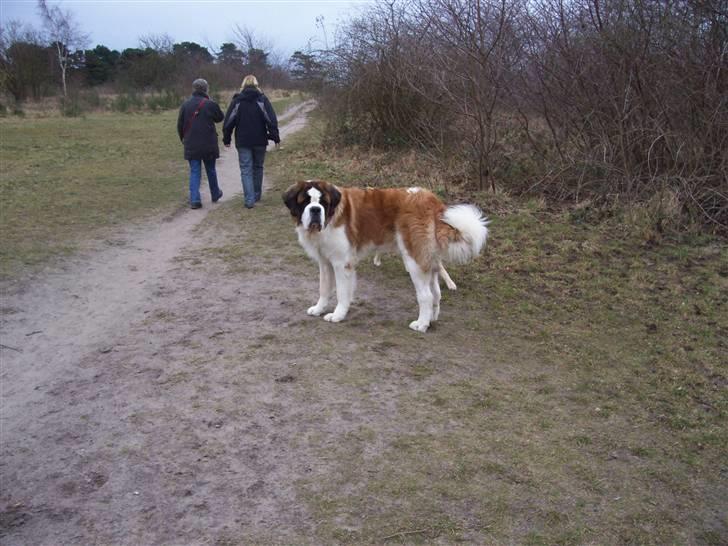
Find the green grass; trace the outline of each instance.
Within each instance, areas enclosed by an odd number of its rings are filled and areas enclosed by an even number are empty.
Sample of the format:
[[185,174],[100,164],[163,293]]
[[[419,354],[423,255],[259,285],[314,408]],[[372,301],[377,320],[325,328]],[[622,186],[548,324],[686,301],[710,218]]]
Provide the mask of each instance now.
[[0,162],[3,168],[0,183],[3,196],[2,215],[0,222],[3,238],[0,254],[0,272],[5,276],[16,274],[24,267],[42,263],[55,256],[75,250],[80,242],[104,228],[125,223],[141,215],[168,211],[176,204],[184,204],[186,168],[176,130],[176,111],[159,114],[126,115],[122,114],[98,114],[83,118],[66,118],[56,117],[32,120],[1,119]]
[[[323,147],[321,122],[286,142],[287,146],[269,159],[268,172],[276,178],[275,194],[295,180],[319,177],[341,184],[428,185],[443,195],[477,203],[492,217],[492,236],[483,257],[472,264],[447,268],[459,287],[456,292],[444,291],[441,321],[424,336],[417,336],[365,300],[357,302],[350,320],[334,327],[321,322],[306,323],[305,331],[289,331],[298,351],[325,355],[325,362],[308,371],[309,388],[300,402],[345,392],[351,404],[373,417],[386,410],[386,418],[353,425],[345,432],[325,431],[307,446],[332,465],[326,472],[300,478],[297,489],[316,521],[319,542],[430,544],[434,541],[497,544],[719,544],[726,538],[728,375],[728,250],[723,241],[701,238],[667,241],[658,246],[644,241],[615,220],[599,224],[576,223],[568,210],[549,209],[542,203],[483,193],[462,193],[426,180],[407,158]],[[384,299],[398,300],[416,314],[411,284],[398,258],[392,257],[377,268],[364,261],[358,269],[362,282],[376,283]],[[316,276],[315,265],[306,262],[285,219],[285,209],[273,203],[267,222],[256,229],[290,230],[280,251],[302,275]]]
[[[296,480],[298,499],[315,523],[316,537],[301,537],[300,543],[415,544],[723,544],[726,538],[728,373],[725,356],[728,331],[728,251],[723,241],[700,238],[648,243],[615,220],[593,225],[567,211],[502,195],[469,192],[435,179],[427,165],[407,156],[324,147],[319,121],[267,157],[266,170],[275,184],[254,212],[244,210],[239,199],[227,202],[208,215],[199,229],[214,234],[212,246],[183,258],[192,267],[224,267],[233,282],[269,275],[271,302],[299,313],[275,333],[241,341],[235,359],[299,363],[294,391],[302,418],[301,434],[288,439],[305,460],[318,462]],[[3,268],[45,260],[93,232],[186,201],[186,169],[174,131],[174,113],[143,116],[102,116],[79,120],[1,121],[3,190],[10,196],[3,209]],[[293,279],[315,280],[317,269],[300,248],[279,195],[292,181],[319,176],[340,184],[425,185],[450,201],[475,201],[492,217],[492,236],[482,258],[469,265],[447,267],[459,290],[443,292],[442,319],[424,336],[410,331],[406,325],[417,313],[413,289],[399,258],[386,256],[380,269],[366,261],[359,265],[360,295],[369,284],[377,289],[356,302],[347,321],[334,325],[304,316],[311,297],[292,285]],[[29,177],[38,186],[28,197]],[[175,317],[155,316],[148,320],[171,320]]]
[[[154,215],[167,214],[187,201],[187,167],[176,131],[177,110],[153,114],[95,114],[80,118],[49,117],[38,119],[0,118],[0,187],[3,197],[0,213],[0,229],[4,237],[0,248],[0,278],[16,277],[31,268],[76,251],[83,242],[105,233],[113,239],[108,229]],[[301,97],[295,95],[273,102],[274,108],[280,112]]]

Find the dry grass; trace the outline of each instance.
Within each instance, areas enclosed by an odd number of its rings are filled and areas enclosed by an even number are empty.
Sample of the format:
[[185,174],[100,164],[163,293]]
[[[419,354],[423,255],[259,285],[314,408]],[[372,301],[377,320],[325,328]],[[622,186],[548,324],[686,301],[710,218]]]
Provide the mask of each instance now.
[[[416,311],[411,285],[398,258],[388,258],[379,270],[366,262],[360,268],[360,299],[347,322],[334,326],[315,320],[292,326],[278,346],[284,354],[293,339],[294,354],[317,354],[299,387],[301,409],[313,400],[331,400],[322,423],[335,419],[344,426],[291,439],[301,450],[313,452],[325,465],[298,480],[297,489],[318,524],[316,540],[325,543],[646,544],[721,544],[727,535],[725,459],[728,370],[724,358],[728,333],[728,250],[717,240],[704,239],[653,245],[623,232],[615,223],[588,224],[578,212],[548,210],[542,201],[516,201],[505,195],[471,194],[493,218],[492,237],[484,257],[472,265],[449,268],[459,291],[444,293],[442,320],[425,337],[407,330],[405,318]],[[255,217],[253,231],[261,233],[260,243],[238,241],[252,257],[277,241],[270,265],[310,277],[317,273],[298,248],[286,214],[276,195],[292,180],[319,176],[343,184],[359,180],[374,184],[376,174],[391,169],[384,183],[410,184],[418,173],[397,173],[392,166],[409,159],[364,161],[340,151],[322,151],[316,126],[270,157],[268,170],[277,180],[272,201]],[[245,258],[230,246],[219,249],[220,258],[234,264]],[[443,194],[454,195],[453,189],[434,188]],[[243,214],[231,207],[220,214]],[[230,226],[229,218],[216,227]]]
[[106,228],[146,214],[160,213],[184,202],[186,167],[175,131],[176,112],[152,115],[99,114],[83,118],[63,118],[58,116],[30,120],[0,119],[2,177],[0,181],[3,197],[1,225],[3,236],[0,265],[3,276],[16,275],[24,268],[46,262],[49,258],[75,250],[80,242]]
[[[406,328],[417,311],[413,289],[399,258],[386,256],[381,268],[362,262],[357,300],[347,321],[335,325],[304,315],[314,299],[316,268],[298,247],[288,214],[278,195],[293,180],[320,176],[339,183],[410,185],[423,177],[427,168],[411,157],[353,155],[321,148],[316,124],[267,158],[267,172],[276,181],[259,206],[248,212],[238,200],[226,202],[208,214],[200,229],[212,242],[208,249],[181,258],[195,275],[226,271],[219,288],[266,276],[258,295],[267,305],[250,309],[245,298],[211,302],[221,315],[232,308],[248,335],[240,335],[234,323],[210,334],[227,338],[224,356],[200,350],[186,365],[194,374],[169,376],[170,386],[195,381],[194,411],[217,409],[215,396],[241,396],[236,382],[255,388],[271,384],[275,398],[262,404],[287,400],[279,409],[281,433],[252,439],[294,455],[296,500],[314,534],[302,531],[295,544],[418,544],[723,544],[728,533],[725,508],[728,383],[725,356],[728,333],[728,251],[719,241],[706,238],[655,244],[629,234],[613,219],[596,224],[584,210],[552,210],[541,201],[518,201],[503,194],[459,193],[456,187],[432,187],[448,199],[477,201],[492,218],[492,237],[483,257],[471,265],[448,268],[460,289],[444,293],[441,320],[424,336]],[[37,230],[47,259],[50,240],[70,244],[104,219],[75,216],[77,207],[34,206],[12,217],[15,223]],[[37,166],[11,165],[18,186],[24,169],[33,169],[47,194],[54,181],[50,169],[62,159],[69,164],[57,169],[66,192],[80,166],[72,158],[101,156],[88,164],[100,169],[106,154],[92,141],[75,149],[68,143],[42,146]],[[166,126],[163,116],[118,116],[119,129],[129,135],[129,122],[139,120],[139,138],[149,134],[150,121]],[[197,311],[189,314],[151,316],[153,323],[178,322],[180,330],[196,328]],[[219,543],[277,543],[275,529],[266,537],[239,536],[232,530]],[[204,366],[225,367],[230,379],[217,385],[203,380]],[[170,205],[184,197],[185,185],[170,175]],[[145,175],[136,155],[114,164]],[[138,216],[145,209],[122,207],[116,220]],[[8,185],[15,208],[22,206],[21,189]],[[232,412],[227,417],[245,426],[247,415]],[[257,335],[249,323],[257,319],[268,328]],[[270,316],[283,322],[270,325],[264,315],[276,306]],[[95,180],[90,166],[82,181]],[[26,138],[26,148],[43,140]]]
[[[0,187],[3,197],[0,219],[3,240],[0,246],[0,278],[16,277],[27,273],[28,268],[48,263],[50,259],[75,252],[84,242],[100,237],[113,239],[113,226],[176,210],[187,203],[187,167],[176,132],[177,110],[153,114],[121,114],[97,113],[81,118],[64,118],[56,114],[36,119],[0,118]],[[272,100],[279,113],[300,98],[297,94]]]

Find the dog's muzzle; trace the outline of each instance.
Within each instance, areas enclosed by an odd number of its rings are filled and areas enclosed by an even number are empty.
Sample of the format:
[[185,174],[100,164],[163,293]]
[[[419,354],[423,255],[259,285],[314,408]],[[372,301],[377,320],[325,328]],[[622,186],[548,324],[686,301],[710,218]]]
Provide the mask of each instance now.
[[322,215],[323,211],[322,207],[318,206],[312,206],[309,211],[310,216],[310,220],[309,224],[308,229],[311,230],[321,231],[322,227]]

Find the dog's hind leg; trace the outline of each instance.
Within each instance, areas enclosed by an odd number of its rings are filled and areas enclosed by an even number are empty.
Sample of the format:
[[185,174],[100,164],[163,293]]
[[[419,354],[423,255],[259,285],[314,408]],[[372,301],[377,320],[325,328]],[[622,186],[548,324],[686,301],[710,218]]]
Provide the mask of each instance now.
[[441,292],[439,282],[439,277],[437,269],[433,269],[431,273],[430,286],[433,295],[432,314],[432,321],[437,321],[439,317],[440,309]]
[[319,268],[320,274],[319,285],[319,299],[315,306],[310,307],[307,311],[307,315],[319,316],[325,311],[329,304],[331,296],[334,290],[335,277],[333,268],[330,262],[323,258],[319,258]]
[[418,319],[410,323],[409,327],[415,331],[426,332],[430,325],[433,315],[433,302],[434,298],[431,287],[431,275],[422,271],[418,265],[413,260],[405,258],[405,264],[415,287],[419,309]]
[[425,272],[409,254],[403,244],[399,244],[404,264],[410,276],[415,287],[419,309],[418,319],[410,323],[409,327],[415,331],[426,332],[429,326],[433,316],[433,306],[434,298],[431,286],[432,282],[432,276],[430,271]]
[[449,290],[456,290],[457,288],[456,284],[452,280],[448,273],[441,262],[439,264],[439,274],[443,279],[446,285]]

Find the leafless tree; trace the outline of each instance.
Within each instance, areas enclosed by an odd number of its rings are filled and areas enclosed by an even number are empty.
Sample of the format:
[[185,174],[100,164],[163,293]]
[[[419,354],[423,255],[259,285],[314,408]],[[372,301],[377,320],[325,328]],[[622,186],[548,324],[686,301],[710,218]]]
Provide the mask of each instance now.
[[141,48],[146,48],[151,49],[161,54],[172,54],[174,42],[173,38],[166,33],[161,34],[146,34],[139,37],[139,43]]
[[38,9],[51,46],[55,48],[59,65],[61,72],[63,95],[67,97],[67,72],[71,62],[72,49],[82,49],[88,42],[89,37],[81,30],[72,13],[57,6],[49,6],[45,0],[38,0]]
[[255,31],[246,26],[235,23],[232,29],[232,41],[247,55],[250,50],[259,50],[269,54],[272,51],[273,47],[272,41],[264,36],[256,35]]
[[288,59],[275,49],[273,40],[256,33],[248,27],[235,24],[232,30],[233,37],[231,41],[243,52],[245,68],[260,78],[264,78],[270,84],[279,84],[286,81],[285,67]]

